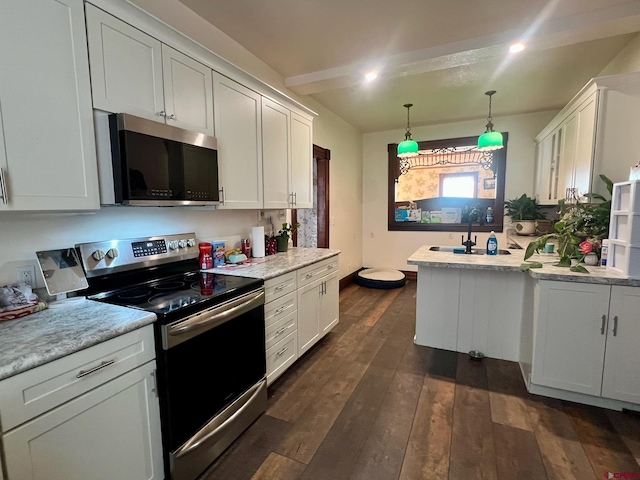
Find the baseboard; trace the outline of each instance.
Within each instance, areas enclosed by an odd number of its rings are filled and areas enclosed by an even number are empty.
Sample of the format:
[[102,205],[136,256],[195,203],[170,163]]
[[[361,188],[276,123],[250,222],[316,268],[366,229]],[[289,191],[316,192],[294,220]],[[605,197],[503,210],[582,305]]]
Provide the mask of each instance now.
[[342,278],[339,282],[339,290],[342,290],[352,283],[354,283],[355,278],[359,271],[365,269],[361,267],[361,268]]
[[417,280],[417,271],[402,271],[400,272],[404,273],[406,280],[418,281]]

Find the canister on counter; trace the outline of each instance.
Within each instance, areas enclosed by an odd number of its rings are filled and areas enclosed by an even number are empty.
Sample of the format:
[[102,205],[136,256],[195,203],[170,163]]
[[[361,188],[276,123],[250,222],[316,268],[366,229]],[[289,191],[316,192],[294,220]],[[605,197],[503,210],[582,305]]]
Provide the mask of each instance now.
[[225,265],[225,256],[224,256],[226,245],[224,241],[213,241],[212,243],[213,255],[214,267],[219,267]]

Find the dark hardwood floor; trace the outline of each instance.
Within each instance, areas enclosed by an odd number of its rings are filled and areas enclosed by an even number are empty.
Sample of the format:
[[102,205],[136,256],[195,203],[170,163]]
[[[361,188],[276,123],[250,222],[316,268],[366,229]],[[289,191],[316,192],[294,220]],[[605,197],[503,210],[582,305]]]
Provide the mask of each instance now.
[[415,282],[408,282],[403,289],[377,290],[350,285],[340,293],[340,323],[269,388],[269,409],[211,466],[202,479],[336,480],[343,479],[381,480],[456,479],[526,479],[583,480],[605,478],[606,472],[640,472],[640,417],[527,394],[517,363],[490,359],[475,362],[463,354],[416,346],[413,342],[415,315]]

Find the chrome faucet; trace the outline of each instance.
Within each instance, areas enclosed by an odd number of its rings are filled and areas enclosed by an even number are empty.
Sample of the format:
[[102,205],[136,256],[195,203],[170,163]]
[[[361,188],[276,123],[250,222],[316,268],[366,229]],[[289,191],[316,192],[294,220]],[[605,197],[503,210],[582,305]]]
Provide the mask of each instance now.
[[466,246],[465,254],[472,254],[472,247],[476,245],[477,240],[477,236],[474,236],[473,242],[471,239],[472,226],[475,217],[477,223],[480,225],[484,225],[483,218],[484,213],[479,207],[475,207],[468,213],[467,222],[468,229],[467,234],[467,241],[464,240],[464,234],[462,237],[462,245]]

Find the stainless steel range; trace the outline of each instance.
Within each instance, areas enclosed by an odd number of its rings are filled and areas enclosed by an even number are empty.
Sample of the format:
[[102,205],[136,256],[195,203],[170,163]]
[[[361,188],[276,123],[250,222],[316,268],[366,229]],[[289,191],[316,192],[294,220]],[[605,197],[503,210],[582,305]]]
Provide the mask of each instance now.
[[88,295],[90,299],[154,312],[159,317],[155,325],[158,372],[157,378],[167,479],[194,480],[265,410],[267,401],[264,325],[264,289],[262,280],[199,272],[198,264],[198,248],[194,233],[88,243],[77,245],[89,283]]

